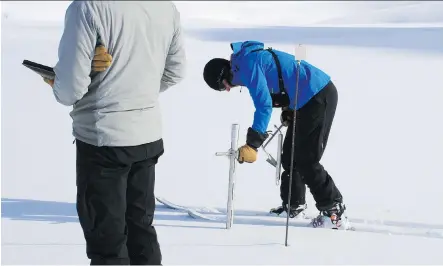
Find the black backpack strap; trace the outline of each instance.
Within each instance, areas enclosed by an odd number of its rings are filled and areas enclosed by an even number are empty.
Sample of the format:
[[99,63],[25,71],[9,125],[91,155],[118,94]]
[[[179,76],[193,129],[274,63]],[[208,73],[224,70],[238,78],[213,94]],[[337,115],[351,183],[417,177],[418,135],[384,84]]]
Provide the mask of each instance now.
[[[279,86],[279,93],[271,93],[272,100],[273,104],[273,107],[284,107],[289,105],[290,101],[289,97],[285,88],[282,73],[280,62],[277,56],[271,47],[266,49],[266,51],[270,52],[273,57],[274,61],[275,61],[278,74]],[[264,51],[264,49],[257,49],[250,52]]]
[[272,49],[273,48],[267,48],[266,50],[270,52],[272,55],[276,63],[277,70],[278,74],[279,83],[280,93],[283,94],[287,94],[284,84],[284,83],[282,75],[281,66],[277,56],[275,53]]

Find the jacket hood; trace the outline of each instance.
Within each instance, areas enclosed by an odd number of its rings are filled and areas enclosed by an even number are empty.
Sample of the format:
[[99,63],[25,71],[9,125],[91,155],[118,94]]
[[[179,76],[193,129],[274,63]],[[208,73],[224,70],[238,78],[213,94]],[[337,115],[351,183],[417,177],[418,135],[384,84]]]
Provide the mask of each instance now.
[[247,79],[246,77],[242,77],[239,71],[243,64],[248,62],[243,60],[244,56],[245,56],[255,50],[259,50],[264,48],[264,44],[262,42],[254,41],[246,41],[244,42],[234,42],[230,44],[231,48],[233,52],[231,56],[231,68],[233,75],[232,80],[232,84],[236,85],[240,85],[244,86],[244,82],[243,79]]
[[241,54],[244,55],[251,52],[251,51],[259,49],[264,49],[264,43],[256,41],[247,41],[243,42],[234,42],[230,44],[232,50],[234,55],[236,56]]

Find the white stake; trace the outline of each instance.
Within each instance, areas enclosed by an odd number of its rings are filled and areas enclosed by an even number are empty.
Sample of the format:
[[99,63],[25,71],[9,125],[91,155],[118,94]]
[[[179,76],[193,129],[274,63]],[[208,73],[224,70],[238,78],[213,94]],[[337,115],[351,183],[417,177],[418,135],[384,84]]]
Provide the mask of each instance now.
[[307,47],[302,44],[298,44],[295,48],[294,55],[296,60],[300,61],[302,60],[306,60],[307,56]]
[[238,153],[237,151],[238,147],[239,124],[232,124],[231,131],[231,148],[226,152],[217,152],[215,156],[228,156],[230,160],[229,179],[228,188],[228,192],[226,220],[226,229],[230,229],[232,227],[234,215],[234,211],[235,181],[235,169],[237,161]]

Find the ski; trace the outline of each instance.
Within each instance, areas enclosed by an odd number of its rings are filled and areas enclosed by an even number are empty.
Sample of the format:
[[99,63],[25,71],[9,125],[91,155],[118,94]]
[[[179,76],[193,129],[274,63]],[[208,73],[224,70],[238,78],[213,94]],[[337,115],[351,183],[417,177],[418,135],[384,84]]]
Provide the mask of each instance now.
[[223,213],[216,209],[207,207],[198,207],[200,208],[194,207],[188,207],[176,204],[169,201],[164,198],[160,197],[156,197],[156,200],[161,203],[168,208],[182,211],[187,212],[190,210],[192,210],[194,214],[200,213],[201,214],[223,214]]
[[219,219],[222,217],[217,217],[205,215],[197,211],[190,209],[188,209],[187,212],[189,216],[195,219],[201,219],[205,220],[221,222],[225,222],[225,220],[223,219]]
[[192,208],[179,205],[171,202],[165,199],[160,197],[156,197],[157,201],[158,201],[168,208],[185,212],[186,213],[191,217],[195,219],[200,219],[212,221],[224,221],[216,217],[210,216],[207,214],[223,214],[223,213],[215,209],[211,208]]
[[175,204],[165,199],[160,197],[156,197],[156,200],[161,203],[167,207],[171,209],[180,210],[186,210],[189,208]]
[[[188,207],[177,204],[174,203],[161,197],[156,197],[157,201],[161,203],[168,208],[176,210],[185,212],[186,213],[193,218],[197,219],[201,219],[215,221],[225,221],[219,218],[222,218],[214,215],[226,215],[226,212],[214,208],[204,207]],[[274,217],[285,218],[287,214],[283,213],[279,215],[275,213],[269,212],[240,211],[236,212],[236,216],[265,217]],[[311,220],[313,217],[303,213],[291,219],[302,220]]]

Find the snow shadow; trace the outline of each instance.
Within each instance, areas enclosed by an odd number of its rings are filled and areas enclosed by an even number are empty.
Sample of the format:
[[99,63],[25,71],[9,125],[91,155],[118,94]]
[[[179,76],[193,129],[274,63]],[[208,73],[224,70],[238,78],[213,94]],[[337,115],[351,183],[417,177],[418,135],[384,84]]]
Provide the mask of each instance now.
[[[2,198],[1,206],[2,210],[2,218],[25,221],[40,221],[52,223],[78,223],[78,218],[75,203],[36,200],[30,199],[20,199]],[[195,219],[191,217],[184,211],[171,209],[161,204],[157,204],[154,220],[154,226],[159,227],[174,227],[221,230],[225,228],[225,215],[222,208],[219,209],[217,214],[207,214],[216,220]],[[396,235],[407,235],[443,239],[443,232],[435,231],[441,229],[443,225],[432,225],[399,223],[377,223],[374,221],[359,221],[355,219],[351,219],[351,223],[356,223],[359,232],[372,232]],[[286,222],[286,217],[270,217],[267,213],[244,210],[237,210],[234,219],[234,224],[261,226],[267,227],[272,226],[284,227]],[[419,232],[397,232],[386,228],[386,226],[403,227],[411,229],[429,229]],[[308,219],[291,219],[289,223],[291,227],[306,227],[309,221]],[[160,221],[179,221],[184,222],[177,224],[165,224]],[[373,225],[385,225],[381,228],[373,227]]]
[[[2,198],[1,206],[2,210],[2,218],[25,221],[40,221],[54,223],[79,223],[75,203],[53,201],[49,201],[29,199]],[[162,204],[157,204],[154,220],[155,226],[163,226],[193,228],[220,229],[216,227],[194,224],[194,222],[206,222],[208,221],[193,218],[183,211],[174,210],[166,207]],[[261,216],[253,215],[251,211],[250,215],[256,217],[243,217],[235,221],[238,223],[250,225],[271,226],[283,226],[285,219],[279,219],[275,221],[260,219]],[[192,222],[187,224],[175,225],[168,225],[159,223],[159,221],[177,221]],[[293,226],[303,226],[304,223],[291,222]],[[241,214],[248,214],[248,211],[240,211]],[[224,215],[220,214],[221,218],[224,218]],[[219,221],[215,223],[221,223]]]
[[74,203],[50,201],[45,201],[29,199],[18,199],[2,198],[1,205],[2,218],[6,218],[14,220],[37,221],[44,221],[56,223],[61,223],[78,222],[76,208]]
[[[2,219],[5,218],[13,220],[32,221],[42,221],[54,223],[78,223],[78,217],[75,203],[51,201],[47,201],[30,199],[20,199],[2,198],[1,205]],[[155,214],[155,220],[182,220],[186,217],[173,214],[174,210],[167,209],[162,205],[160,204],[155,207],[162,210],[162,214]]]
[[187,29],[186,31],[189,36],[204,41],[233,42],[251,40],[257,40],[266,43],[270,42],[281,43],[301,43],[309,45],[326,45],[349,46],[380,48],[391,48],[396,49],[419,50],[422,52],[443,53],[443,28],[386,28],[364,27],[295,27],[273,26],[271,27],[235,28],[199,28]]

